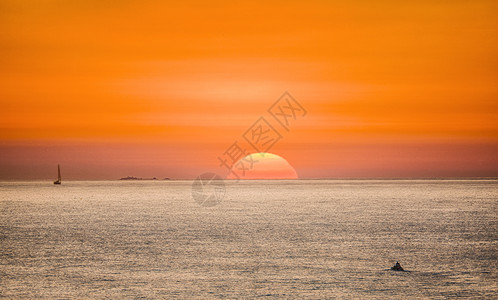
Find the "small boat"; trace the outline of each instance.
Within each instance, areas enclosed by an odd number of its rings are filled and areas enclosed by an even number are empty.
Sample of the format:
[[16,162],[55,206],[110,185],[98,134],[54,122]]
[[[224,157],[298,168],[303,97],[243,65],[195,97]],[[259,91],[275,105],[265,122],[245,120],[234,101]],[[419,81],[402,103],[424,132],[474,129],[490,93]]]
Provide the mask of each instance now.
[[395,265],[392,267],[391,266],[391,270],[398,271],[404,271],[404,270],[401,266],[398,261],[397,261]]
[[61,176],[60,169],[60,165],[58,165],[58,178],[55,182],[54,180],[54,184],[61,184]]

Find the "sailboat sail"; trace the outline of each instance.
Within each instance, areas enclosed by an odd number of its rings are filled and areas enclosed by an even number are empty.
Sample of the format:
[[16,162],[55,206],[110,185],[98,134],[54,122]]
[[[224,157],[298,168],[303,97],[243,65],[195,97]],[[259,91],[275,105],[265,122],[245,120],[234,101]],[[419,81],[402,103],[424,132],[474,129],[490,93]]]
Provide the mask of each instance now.
[[55,182],[54,180],[54,184],[61,184],[61,176],[60,169],[60,165],[58,165],[58,178]]

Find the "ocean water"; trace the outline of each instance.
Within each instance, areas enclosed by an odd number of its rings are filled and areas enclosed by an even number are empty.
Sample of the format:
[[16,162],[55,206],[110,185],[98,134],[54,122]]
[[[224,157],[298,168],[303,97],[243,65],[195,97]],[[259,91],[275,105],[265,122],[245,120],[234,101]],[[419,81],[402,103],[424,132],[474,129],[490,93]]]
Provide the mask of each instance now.
[[[201,299],[208,298],[304,298],[308,299],[341,298],[385,299],[394,298],[498,298],[498,181],[454,181],[298,180],[294,181],[261,181],[227,182],[225,196],[217,206],[201,207],[191,197],[192,181],[124,181],[64,182],[60,187],[48,182],[0,182],[0,297],[65,299],[76,298],[150,299],[169,298]],[[407,272],[396,272],[388,269],[398,260]]]

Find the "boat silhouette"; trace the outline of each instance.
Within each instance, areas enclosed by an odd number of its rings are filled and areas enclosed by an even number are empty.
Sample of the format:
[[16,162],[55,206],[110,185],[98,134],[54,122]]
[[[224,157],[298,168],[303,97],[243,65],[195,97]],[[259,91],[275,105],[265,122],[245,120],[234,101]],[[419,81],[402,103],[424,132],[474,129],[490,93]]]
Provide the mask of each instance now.
[[404,270],[401,266],[398,261],[397,261],[395,265],[392,267],[391,266],[391,270],[398,271],[404,271]]
[[58,165],[58,178],[55,182],[54,180],[54,184],[61,184],[61,176],[60,169],[60,165]]

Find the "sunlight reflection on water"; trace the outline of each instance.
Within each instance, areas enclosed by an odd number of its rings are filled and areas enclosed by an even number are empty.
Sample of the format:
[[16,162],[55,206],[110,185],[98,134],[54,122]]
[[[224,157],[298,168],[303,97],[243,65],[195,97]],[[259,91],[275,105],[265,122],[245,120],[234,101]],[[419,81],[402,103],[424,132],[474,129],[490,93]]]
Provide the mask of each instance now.
[[[1,295],[5,297],[52,298],[74,297],[221,298],[279,297],[314,298],[340,297],[373,298],[426,297],[497,297],[497,214],[498,181],[350,181],[299,180],[295,181],[256,181],[226,182],[226,193],[223,202],[213,207],[201,207],[190,198],[192,181],[88,182],[65,182],[60,187],[47,182],[0,183],[1,249]],[[395,272],[387,270],[397,259],[408,272]]]

